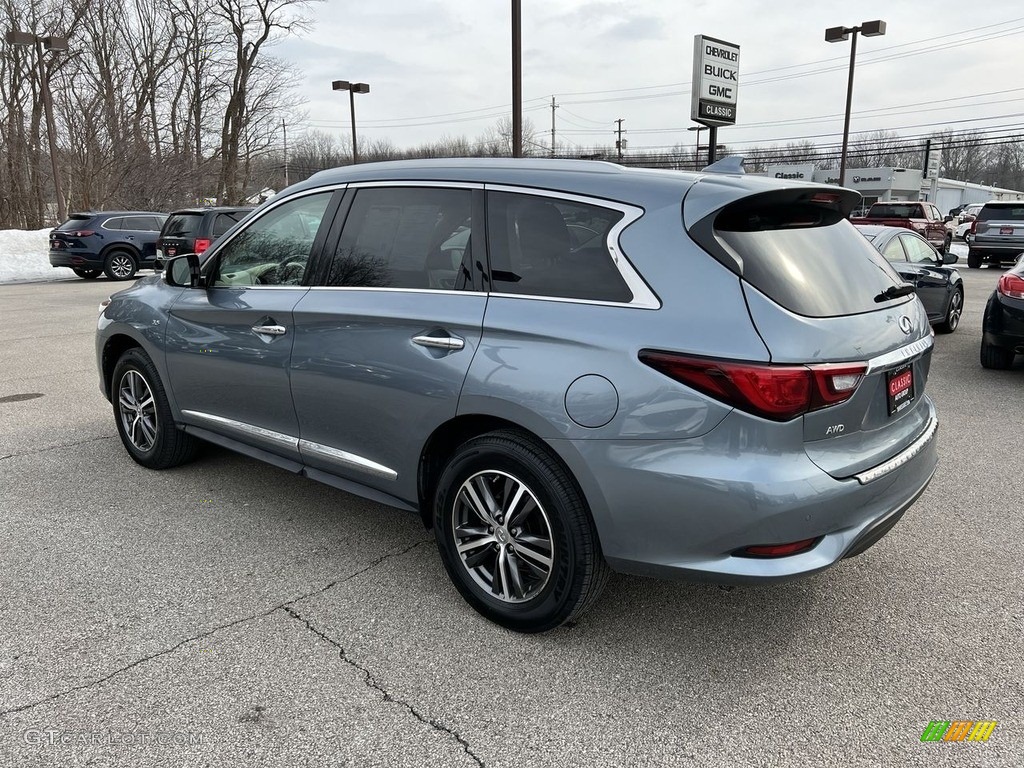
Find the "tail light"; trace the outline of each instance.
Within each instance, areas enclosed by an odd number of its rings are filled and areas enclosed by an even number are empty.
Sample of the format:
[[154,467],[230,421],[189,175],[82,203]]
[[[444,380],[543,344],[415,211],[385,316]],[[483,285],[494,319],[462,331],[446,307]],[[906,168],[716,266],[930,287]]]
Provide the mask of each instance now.
[[1024,299],[1024,278],[1018,275],[1008,273],[1001,276],[998,281],[997,286],[997,292],[1000,294],[1010,298],[1020,299]]
[[866,372],[866,363],[852,363],[799,365],[775,365],[747,362],[729,362],[648,350],[642,350],[638,356],[642,362],[669,377],[736,408],[770,420],[786,421],[808,412],[844,402],[853,395]]
[[86,237],[94,235],[96,231],[90,230],[77,230],[75,231],[67,231],[63,233],[67,235],[73,237]]
[[976,218],[972,220],[970,228],[970,233],[975,236],[978,224],[978,219]]
[[207,238],[196,238],[194,245],[194,252],[197,254],[202,254],[210,247],[212,240]]

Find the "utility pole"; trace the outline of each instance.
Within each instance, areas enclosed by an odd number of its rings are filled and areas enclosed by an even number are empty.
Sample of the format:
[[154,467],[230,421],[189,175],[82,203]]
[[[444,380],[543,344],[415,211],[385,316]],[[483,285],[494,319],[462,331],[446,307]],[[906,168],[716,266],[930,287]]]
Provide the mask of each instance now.
[[282,124],[284,147],[284,175],[285,187],[289,186],[289,174],[288,153],[287,132],[287,128],[285,119],[282,119]]
[[554,158],[556,150],[555,149],[556,143],[555,134],[556,136],[555,110],[559,107],[556,103],[555,97],[553,94],[551,102],[551,157]]
[[616,119],[617,127],[616,131],[617,136],[616,145],[618,161],[621,162],[623,158],[623,149],[624,149],[622,136],[626,131],[622,128],[623,118]]

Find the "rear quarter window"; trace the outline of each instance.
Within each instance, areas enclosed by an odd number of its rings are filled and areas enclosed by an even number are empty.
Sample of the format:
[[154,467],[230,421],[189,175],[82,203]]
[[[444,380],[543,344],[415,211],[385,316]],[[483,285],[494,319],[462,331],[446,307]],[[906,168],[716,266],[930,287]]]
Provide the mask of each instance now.
[[161,234],[166,237],[186,237],[198,231],[201,225],[203,218],[203,214],[174,214],[169,217],[165,223]]

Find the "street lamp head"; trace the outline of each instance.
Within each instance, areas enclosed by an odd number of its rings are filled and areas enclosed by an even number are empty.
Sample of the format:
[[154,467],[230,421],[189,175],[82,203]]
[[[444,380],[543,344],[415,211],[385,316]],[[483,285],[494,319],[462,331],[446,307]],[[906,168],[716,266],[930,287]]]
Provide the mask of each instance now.
[[36,41],[36,37],[33,33],[17,31],[7,31],[6,38],[6,43],[13,45],[33,45]]
[[840,26],[836,27],[832,27],[825,30],[825,40],[831,43],[844,41],[849,39],[850,29]]
[[879,36],[885,35],[886,29],[886,22],[879,20],[873,20],[875,21],[863,22],[860,26],[861,34],[866,37]]
[[341,80],[332,81],[332,89],[336,91],[340,90],[349,91],[356,93],[368,93],[370,89],[369,85],[366,83],[353,83],[349,81]]
[[368,93],[371,87],[366,83],[353,83],[350,89],[356,93]]
[[336,91],[341,90],[349,90],[351,85],[350,81],[341,80],[337,80],[332,82],[332,89]]
[[56,51],[65,51],[69,49],[68,39],[64,37],[53,36],[43,37],[42,41],[47,50]]

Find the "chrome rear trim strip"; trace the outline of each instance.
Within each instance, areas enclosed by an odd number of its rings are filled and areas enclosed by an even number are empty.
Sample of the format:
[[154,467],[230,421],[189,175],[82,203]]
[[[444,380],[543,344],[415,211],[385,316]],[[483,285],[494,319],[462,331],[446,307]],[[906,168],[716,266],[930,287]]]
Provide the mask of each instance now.
[[340,465],[391,480],[395,480],[398,474],[395,470],[360,456],[328,446],[305,440],[299,440],[298,443],[300,452],[308,452]]
[[916,341],[869,360],[867,374],[899,364],[923,354],[929,350],[935,343],[930,335]]
[[923,434],[908,447],[891,459],[875,467],[853,476],[862,484],[866,484],[884,476],[904,465],[920,453],[935,436],[938,428],[938,421],[933,418],[926,428]]
[[294,437],[281,433],[235,420],[207,413],[189,410],[182,410],[183,416],[212,424],[222,428],[227,428],[294,451],[298,451],[299,440]]

